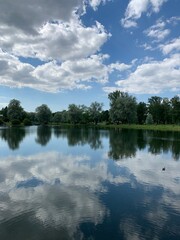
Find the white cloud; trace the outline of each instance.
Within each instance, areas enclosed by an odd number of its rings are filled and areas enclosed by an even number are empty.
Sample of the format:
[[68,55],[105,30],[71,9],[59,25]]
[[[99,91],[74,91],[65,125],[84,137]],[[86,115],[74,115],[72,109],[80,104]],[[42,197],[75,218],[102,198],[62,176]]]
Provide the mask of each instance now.
[[95,10],[97,10],[98,6],[102,3],[104,4],[108,1],[113,1],[111,0],[89,0],[89,3],[91,7]]
[[70,90],[76,88],[86,89],[91,86],[84,84],[87,82],[95,81],[103,83],[103,82],[107,82],[108,78],[108,70],[106,66],[102,62],[106,56],[102,55],[94,55],[89,58],[81,59],[74,61],[66,61],[59,65],[55,62],[50,62],[41,66],[38,66],[34,71],[32,75],[36,78],[43,83],[42,87],[47,87],[43,90],[50,91],[54,92],[65,89],[69,89]]
[[170,24],[177,25],[179,23],[180,19],[180,17],[178,16],[174,16],[170,18],[167,20],[167,23],[172,23]]
[[160,10],[160,8],[163,4],[164,3],[168,0],[150,0],[150,2],[152,5],[153,11],[155,12],[159,12]]
[[157,41],[161,41],[162,40],[170,34],[170,30],[166,28],[164,27],[166,27],[166,23],[161,20],[157,21],[155,25],[152,26],[145,31],[144,32],[147,36],[153,38]]
[[0,85],[12,87],[27,87],[36,89],[41,91],[52,92],[52,93],[65,90],[80,89],[86,89],[91,88],[91,82],[97,82],[103,84],[109,81],[109,74],[115,70],[121,72],[125,70],[130,69],[131,65],[129,65],[122,63],[116,63],[108,65],[105,65],[104,62],[108,57],[108,55],[92,55],[87,58],[82,58],[75,60],[69,60],[65,61],[60,64],[55,61],[51,61],[42,65],[35,67],[27,63],[22,63],[18,58],[11,54],[0,51],[0,75],[1,73]]
[[106,32],[104,28],[101,24],[97,22],[95,26],[89,27],[84,27],[78,19],[74,18],[74,20],[69,23],[60,22],[52,23],[47,23],[42,26],[38,31],[38,36],[30,36],[29,34],[23,33],[20,31],[10,29],[8,26],[0,26],[0,34],[1,48],[4,50],[14,54],[14,55],[26,57],[38,58],[44,61],[55,59],[62,61],[63,60],[81,58],[89,56],[95,53],[100,50],[101,46],[105,43],[110,35]]
[[165,44],[160,45],[160,49],[162,50],[163,54],[168,54],[174,51],[180,51],[180,38],[175,38],[177,39],[174,39],[169,42]]
[[6,1],[0,1],[0,21],[1,25],[5,25],[19,29],[24,32],[29,33],[34,35],[38,34],[36,30],[40,27],[46,22],[53,20],[57,20],[68,21],[72,18],[75,10],[82,8],[83,4],[83,0],[70,0],[72,1],[60,0],[62,1],[56,0],[50,1],[46,0],[42,0],[36,1],[37,0],[32,0],[30,4],[23,0],[18,0],[14,1],[12,0]]
[[167,1],[168,0],[131,0],[128,5],[125,14],[125,19],[124,17],[121,21],[122,26],[123,26],[126,28],[133,27],[137,26],[136,20],[140,18],[141,17],[143,13],[151,11],[154,12],[158,12],[163,3]]
[[117,70],[122,72],[131,68],[132,66],[130,63],[128,66],[128,64],[116,62],[117,63],[113,63],[109,65],[109,68],[113,70],[111,71]]
[[145,43],[141,45],[138,46],[144,48],[146,50],[153,50],[153,47],[149,44]]
[[29,64],[20,62],[18,58],[12,55],[0,51],[0,69],[1,79],[0,84],[11,87],[30,87],[38,90],[50,92],[55,92],[66,89],[82,88],[85,89],[90,87],[85,84],[85,82],[89,82],[93,80],[100,82],[106,82],[108,78],[108,69],[103,63],[104,59],[108,56],[104,55],[93,55],[89,58],[86,58],[75,61],[65,61],[60,65],[53,61],[36,67],[34,67]]
[[151,61],[138,66],[136,70],[129,75],[127,79],[120,80],[116,82],[117,87],[104,87],[104,91],[108,92],[113,91],[116,89],[127,92],[131,93],[140,94],[157,94],[164,91],[168,90],[169,91],[180,91],[180,86],[179,82],[180,76],[180,56],[179,54],[175,54],[168,58],[166,58],[162,61]]
[[5,86],[14,87],[21,87],[25,85],[26,86],[31,86],[31,84],[35,83],[32,78],[31,75],[31,73],[34,69],[34,67],[29,64],[23,63],[18,60],[19,59],[12,55],[11,55],[0,50],[0,76],[1,74],[0,84]]
[[[100,51],[102,46],[111,35],[107,33],[103,25],[97,22],[92,26],[87,27],[83,25],[79,17],[81,13],[79,10],[85,11],[85,7],[89,4],[95,9],[102,3],[106,4],[106,1],[85,1],[81,0],[63,1],[54,0],[52,5],[48,0],[32,1],[30,5],[21,0],[14,1],[10,0],[4,2],[0,1],[0,63],[1,85],[12,87],[28,87],[43,91],[54,92],[60,91],[66,89],[70,90],[75,88],[86,89],[91,87],[88,82],[94,81],[103,83],[108,81],[109,68],[102,64],[107,55],[97,55]],[[29,58],[29,57],[43,61],[43,65],[35,67],[27,63],[22,62],[20,57]]]

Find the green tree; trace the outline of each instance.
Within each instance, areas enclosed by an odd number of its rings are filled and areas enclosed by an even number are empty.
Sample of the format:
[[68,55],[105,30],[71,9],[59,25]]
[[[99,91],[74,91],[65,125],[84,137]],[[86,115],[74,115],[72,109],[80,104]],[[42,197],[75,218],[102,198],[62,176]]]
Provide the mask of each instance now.
[[108,123],[109,121],[109,110],[106,110],[101,112],[100,120],[101,122],[105,122]]
[[109,114],[110,112],[110,118],[112,122],[119,123],[135,123],[137,120],[137,105],[136,98],[131,96],[127,93],[119,91],[116,91],[109,94],[108,97],[110,101],[110,109]]
[[63,122],[62,121],[62,116],[61,112],[55,112],[53,118],[52,117],[52,122],[57,123]]
[[97,124],[99,122],[102,110],[103,104],[104,103],[99,103],[95,101],[96,102],[91,103],[90,107],[89,108],[90,117],[95,124]]
[[158,124],[162,122],[163,112],[162,103],[161,105],[162,101],[162,98],[157,96],[154,96],[148,99],[149,106],[148,107],[148,109],[150,114],[152,114],[153,119],[154,123]]
[[162,113],[161,119],[162,123],[167,124],[167,123],[171,123],[172,122],[171,113],[171,106],[170,102],[168,98],[163,98],[161,105],[161,109]]
[[153,119],[152,114],[148,113],[145,121],[146,124],[153,124]]
[[63,110],[61,113],[62,121],[62,123],[69,123],[69,114],[67,110]]
[[3,123],[4,122],[8,122],[9,120],[7,114],[8,109],[7,106],[6,107],[1,109],[0,113],[2,116]]
[[82,116],[82,107],[79,105],[73,104],[69,104],[68,109],[69,116],[70,122],[74,124],[79,123],[81,122]]
[[52,115],[51,111],[47,105],[46,104],[42,104],[42,105],[36,108],[36,115],[37,119],[40,124],[46,124],[50,122],[51,116]]
[[26,114],[26,118],[27,118],[32,122],[30,123],[35,124],[37,122],[36,113],[34,112],[27,112]]
[[172,122],[176,124],[180,123],[180,98],[179,96],[175,96],[171,99],[170,103],[171,101],[172,115]]
[[147,112],[147,107],[145,103],[144,102],[140,102],[139,104],[138,102],[137,109],[137,115],[138,123],[140,124],[144,124],[146,120]]
[[90,114],[89,109],[87,106],[83,105],[81,105],[82,113],[81,119],[82,117],[81,122],[84,124],[88,124],[90,122],[91,118]]
[[21,120],[23,120],[25,116],[25,112],[21,106],[21,104],[19,100],[13,99],[12,99],[9,104],[7,110],[7,116],[11,122],[17,122],[15,123],[19,122],[19,123],[23,121]]

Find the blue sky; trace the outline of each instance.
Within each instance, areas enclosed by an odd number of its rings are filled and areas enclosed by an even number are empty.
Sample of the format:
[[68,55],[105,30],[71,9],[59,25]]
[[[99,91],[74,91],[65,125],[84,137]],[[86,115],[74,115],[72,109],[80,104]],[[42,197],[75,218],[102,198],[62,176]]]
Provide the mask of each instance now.
[[21,104],[26,111],[35,111],[36,107],[46,103],[53,112],[65,109],[72,103],[79,105],[84,104],[88,106],[95,101],[102,102],[105,110],[109,108],[108,93],[118,90],[127,92],[136,97],[138,102],[142,101],[146,102],[150,96],[172,97],[180,94],[180,16],[179,12],[180,6],[180,0],[68,0],[32,0],[29,4],[24,0],[0,0],[0,108],[5,107],[12,98],[20,100]]

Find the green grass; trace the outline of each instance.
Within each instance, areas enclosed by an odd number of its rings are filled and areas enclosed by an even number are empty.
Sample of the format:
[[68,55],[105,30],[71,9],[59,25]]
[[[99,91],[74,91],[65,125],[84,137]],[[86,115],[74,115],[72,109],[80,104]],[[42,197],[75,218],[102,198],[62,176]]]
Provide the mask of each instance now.
[[164,125],[153,125],[155,124],[150,125],[146,125],[130,124],[121,124],[117,125],[113,124],[107,125],[103,124],[99,124],[98,126],[104,128],[116,128],[133,129],[141,129],[148,130],[169,131],[180,131],[180,125],[174,125],[170,124]]
[[[66,124],[61,123],[59,124],[55,124],[53,125],[55,126],[72,127],[76,126],[77,127],[93,127],[110,129],[111,128],[131,129],[138,129],[147,130],[164,131],[180,131],[180,125],[166,124],[157,125],[153,124],[149,125],[131,124],[114,124],[98,123],[98,125],[90,124],[68,124],[70,123]],[[49,124],[52,126],[53,124]]]

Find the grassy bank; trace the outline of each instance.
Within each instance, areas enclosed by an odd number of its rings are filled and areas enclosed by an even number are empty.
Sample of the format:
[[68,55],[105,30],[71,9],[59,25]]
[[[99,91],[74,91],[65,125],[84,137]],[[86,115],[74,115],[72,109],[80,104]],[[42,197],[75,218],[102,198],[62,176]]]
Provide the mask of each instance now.
[[[65,127],[67,128],[68,126],[69,128],[74,127],[79,127],[77,128],[86,127],[93,127],[107,129],[117,128],[124,129],[137,129],[146,130],[163,131],[175,131],[180,132],[180,125],[166,124],[168,125],[154,125],[156,124],[148,125],[130,124],[114,124],[98,123],[97,125],[93,124],[78,124],[62,123],[56,124],[50,123],[46,125],[48,126]],[[6,123],[1,126],[12,127],[11,123]],[[16,125],[16,127],[21,127],[25,126],[25,125],[21,123],[20,125]]]
[[148,130],[169,131],[180,131],[180,125],[152,125],[154,124],[150,125],[146,125],[130,124],[122,124],[116,125],[112,124],[108,125],[103,124],[99,124],[98,126],[104,128],[116,128],[133,129],[137,129]]
[[[59,124],[53,125],[56,126],[73,127],[94,127],[106,129],[116,128],[127,129],[136,129],[147,130],[164,131],[179,131],[180,133],[180,125],[175,125],[171,124],[167,125],[154,125],[156,124],[148,125],[130,124],[114,124],[98,123],[97,125],[91,124]],[[52,125],[53,124],[49,125],[52,126]]]

